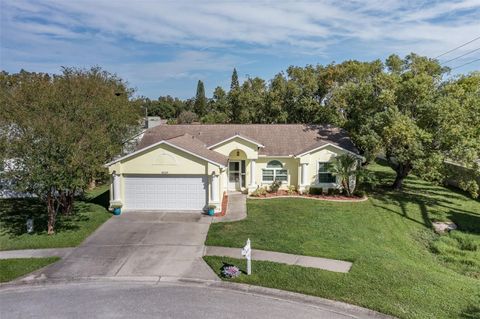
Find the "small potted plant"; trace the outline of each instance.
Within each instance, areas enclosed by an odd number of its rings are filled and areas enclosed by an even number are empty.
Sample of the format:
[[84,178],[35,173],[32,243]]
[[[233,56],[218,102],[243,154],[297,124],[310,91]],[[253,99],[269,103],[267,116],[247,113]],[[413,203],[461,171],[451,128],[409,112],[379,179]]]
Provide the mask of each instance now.
[[110,205],[113,210],[113,214],[116,215],[120,215],[121,213],[121,207],[123,206],[122,204],[117,202],[118,203],[113,203]]
[[214,215],[216,206],[211,204],[209,205],[208,206],[208,214],[209,216],[213,216]]

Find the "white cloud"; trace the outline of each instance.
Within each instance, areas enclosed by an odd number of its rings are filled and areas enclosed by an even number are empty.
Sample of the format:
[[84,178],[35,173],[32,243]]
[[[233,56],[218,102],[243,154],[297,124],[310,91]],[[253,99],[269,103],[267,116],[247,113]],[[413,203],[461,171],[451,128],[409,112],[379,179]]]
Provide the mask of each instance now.
[[[293,43],[307,43],[333,37],[357,38],[363,40],[422,40],[437,42],[442,35],[436,32],[424,33],[415,32],[431,28],[434,32],[436,27],[445,29],[462,27],[471,33],[480,32],[480,1],[474,0],[435,2],[401,1],[348,1],[344,2],[326,1],[321,3],[303,2],[216,2],[181,1],[177,2],[163,1],[121,1],[89,0],[80,1],[46,0],[35,3],[18,0],[4,5],[8,11],[19,17],[40,15],[54,25],[55,31],[61,34],[60,26],[64,27],[64,33],[69,35],[74,27],[82,26],[112,36],[127,36],[140,41],[164,44],[178,44],[188,46],[205,46],[214,47],[236,42],[267,46]],[[472,16],[468,18],[451,19],[457,10],[471,10]],[[450,18],[443,23],[430,21],[446,15]],[[11,18],[12,27],[22,27],[23,23]],[[452,36],[445,37],[444,42],[450,44]],[[54,13],[45,18],[47,12]]]
[[[131,81],[164,81],[171,79],[198,77],[209,72],[221,72],[255,59],[257,55],[294,59],[300,56],[313,56],[330,61],[339,61],[342,54],[352,58],[379,58],[393,52],[404,54],[411,52],[435,56],[480,35],[480,0],[453,0],[437,1],[399,0],[293,1],[252,1],[234,2],[216,1],[86,0],[67,1],[63,0],[17,0],[1,2],[0,63],[2,68],[41,66],[50,71],[54,66],[98,64],[115,67],[115,71],[128,76]],[[161,57],[157,57],[151,51],[157,45],[165,51]],[[468,45],[454,53],[459,55],[474,48]],[[146,54],[141,46],[152,46]]]

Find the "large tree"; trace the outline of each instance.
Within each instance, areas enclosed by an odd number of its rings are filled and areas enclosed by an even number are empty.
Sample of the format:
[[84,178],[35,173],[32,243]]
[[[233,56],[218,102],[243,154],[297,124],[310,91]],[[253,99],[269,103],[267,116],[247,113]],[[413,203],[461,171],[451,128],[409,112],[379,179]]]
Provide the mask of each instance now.
[[228,94],[228,97],[230,109],[230,119],[232,123],[239,123],[240,119],[240,115],[242,112],[240,104],[240,88],[237,71],[234,67],[233,73],[232,71],[230,90]]
[[[391,187],[397,190],[402,188],[404,179],[412,172],[427,179],[440,181],[445,177],[444,162],[451,159],[463,160],[478,156],[479,126],[466,119],[478,117],[478,108],[465,106],[478,104],[478,94],[472,93],[467,100],[465,93],[454,95],[446,89],[442,77],[449,69],[443,68],[436,60],[412,54],[402,59],[394,55],[388,58],[385,64],[385,68],[376,66],[375,62],[363,72],[357,72],[357,76],[348,78],[332,91],[331,103],[337,107],[344,117],[344,127],[348,130],[355,141],[370,158],[382,152],[397,175]],[[448,124],[452,117],[456,119],[456,125]],[[465,133],[460,139],[459,132]],[[456,103],[459,107],[453,107]]]
[[103,164],[121,151],[122,142],[139,126],[141,111],[129,101],[132,91],[120,78],[96,67],[89,70],[64,68],[62,74],[53,76],[42,73],[31,73],[23,71],[17,74],[3,74],[1,78],[2,114],[8,127],[7,138],[10,144],[6,151],[6,157],[14,159],[10,174],[20,190],[34,193],[46,202],[48,214],[48,233],[53,235],[57,214],[62,211],[69,211],[72,207],[74,194],[87,188],[91,179],[106,173]]
[[197,84],[197,88],[195,100],[194,105],[194,109],[193,111],[198,115],[196,116],[201,117],[206,114],[205,113],[206,111],[207,99],[205,95],[205,91],[204,84],[200,79]]
[[230,112],[229,103],[226,92],[219,86],[214,89],[212,100],[210,98],[207,108],[208,111],[206,115],[202,117],[201,122],[211,124],[216,123],[225,123],[229,122],[229,116]]

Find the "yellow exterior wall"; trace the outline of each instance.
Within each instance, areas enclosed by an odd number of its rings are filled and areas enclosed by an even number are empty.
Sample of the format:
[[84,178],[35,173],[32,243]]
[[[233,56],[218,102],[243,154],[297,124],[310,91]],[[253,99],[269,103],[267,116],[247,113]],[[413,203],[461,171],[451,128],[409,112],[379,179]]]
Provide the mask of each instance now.
[[218,193],[219,203],[213,203],[220,209],[224,188],[220,168],[209,162],[165,144],[161,144],[156,147],[145,151],[112,165],[108,168],[110,173],[115,172],[120,175],[120,195],[123,203],[125,196],[124,174],[164,174],[173,175],[177,174],[200,175],[208,174],[208,198],[210,204],[211,198],[211,178],[212,172],[219,176],[219,186],[217,190]]
[[258,146],[255,144],[247,141],[238,137],[232,139],[211,149],[222,154],[226,156],[229,156],[231,152],[238,149],[243,151],[248,159],[254,159],[258,158]]
[[[349,152],[329,145],[321,149],[311,153],[305,155],[300,159],[300,163],[308,163],[308,184],[312,185],[316,185],[317,181],[318,162],[332,162],[335,156]],[[301,176],[301,167],[299,167],[299,176]]]
[[[218,175],[218,194],[219,202],[214,203],[220,210],[223,195],[228,189],[228,172],[227,168],[220,169],[217,165],[165,144],[161,144],[156,147],[114,164],[109,167],[110,174],[114,171],[120,175],[121,195],[122,201],[125,197],[123,174],[189,174],[208,175],[208,199],[211,204],[211,190],[212,174]],[[309,153],[299,158],[285,157],[258,157],[258,146],[240,138],[235,138],[214,148],[214,150],[227,156],[232,160],[245,160],[246,166],[246,189],[250,184],[251,161],[256,160],[255,177],[255,185],[260,186],[270,186],[271,182],[262,182],[262,170],[266,169],[267,163],[273,160],[279,160],[283,165],[284,169],[288,169],[288,181],[282,185],[283,190],[290,185],[301,186],[301,163],[308,163],[307,185],[316,185],[317,179],[318,162],[331,162],[337,155],[349,152],[332,146],[327,146],[323,148]],[[235,150],[240,150],[238,157]],[[329,187],[327,184],[318,186]]]
[[185,152],[177,149],[165,144],[161,144],[155,148],[128,159],[124,162],[122,162],[121,169],[122,174],[207,174],[207,164],[208,162]]
[[283,168],[288,170],[288,182],[283,184],[281,188],[287,188],[289,184],[295,186],[299,185],[299,159],[295,158],[289,158],[267,157],[260,157],[256,162],[256,184],[262,186],[268,186],[272,184],[272,182],[262,182],[262,170],[266,169],[267,163],[273,160],[277,160],[281,162],[283,166]]

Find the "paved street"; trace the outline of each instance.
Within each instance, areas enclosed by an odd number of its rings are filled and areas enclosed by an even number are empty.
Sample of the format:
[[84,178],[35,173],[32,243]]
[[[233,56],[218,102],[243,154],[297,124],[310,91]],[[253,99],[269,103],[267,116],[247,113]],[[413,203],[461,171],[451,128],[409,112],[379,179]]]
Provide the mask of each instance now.
[[331,319],[360,318],[375,318],[364,314],[357,314],[354,310],[336,309],[327,305],[321,307],[254,294],[192,284],[160,283],[94,282],[88,283],[73,283],[42,286],[27,286],[0,289],[0,315],[1,319],[18,318],[174,318],[178,319],[187,318],[275,318],[282,319],[302,318]]
[[55,279],[66,279],[96,277],[174,277],[193,278],[209,280],[219,279],[203,260],[204,243],[212,217],[206,216],[199,213],[134,212],[129,212],[118,216],[114,216],[105,223],[80,246],[65,258],[45,270],[43,274],[48,278]]

